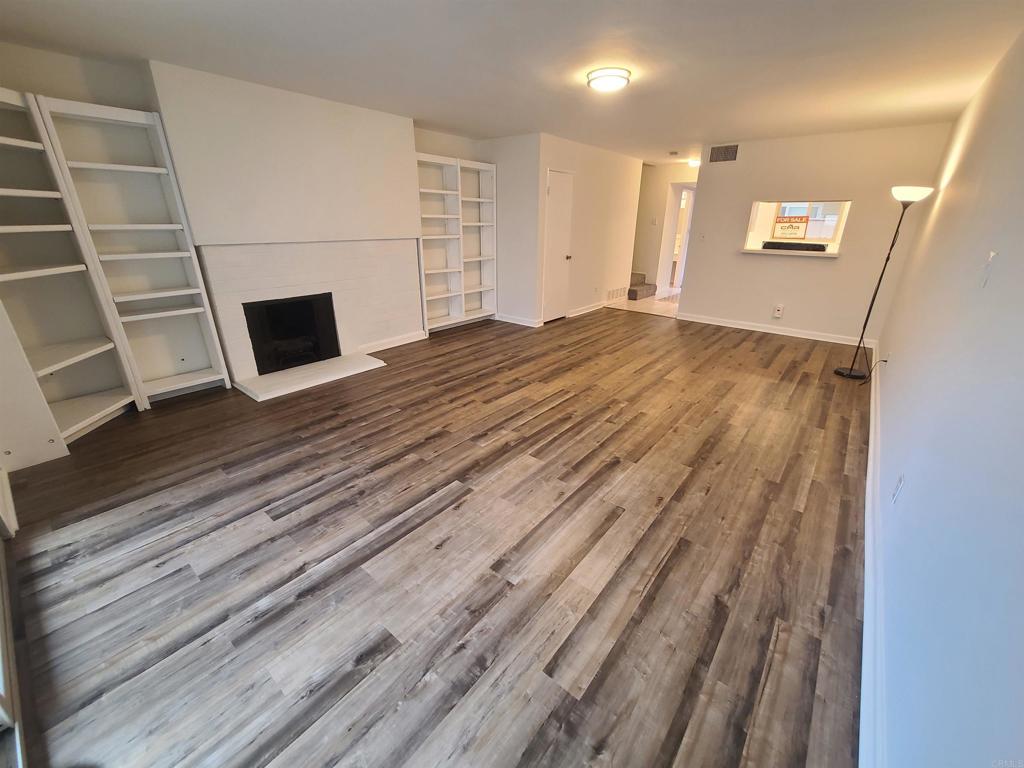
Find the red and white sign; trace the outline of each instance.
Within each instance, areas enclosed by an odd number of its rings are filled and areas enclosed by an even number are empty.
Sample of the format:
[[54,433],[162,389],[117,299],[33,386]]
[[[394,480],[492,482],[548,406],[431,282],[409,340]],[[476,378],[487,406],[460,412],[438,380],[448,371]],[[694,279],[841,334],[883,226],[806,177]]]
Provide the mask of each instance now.
[[804,239],[806,235],[809,217],[807,216],[777,216],[775,222],[773,232],[773,238],[780,239]]

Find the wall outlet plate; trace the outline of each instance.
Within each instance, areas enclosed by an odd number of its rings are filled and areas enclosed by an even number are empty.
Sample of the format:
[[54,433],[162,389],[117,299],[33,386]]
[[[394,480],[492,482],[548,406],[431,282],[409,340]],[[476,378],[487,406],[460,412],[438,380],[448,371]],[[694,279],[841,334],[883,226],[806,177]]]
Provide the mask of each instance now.
[[784,308],[784,304],[776,304],[773,310],[773,317],[779,319],[783,318]]

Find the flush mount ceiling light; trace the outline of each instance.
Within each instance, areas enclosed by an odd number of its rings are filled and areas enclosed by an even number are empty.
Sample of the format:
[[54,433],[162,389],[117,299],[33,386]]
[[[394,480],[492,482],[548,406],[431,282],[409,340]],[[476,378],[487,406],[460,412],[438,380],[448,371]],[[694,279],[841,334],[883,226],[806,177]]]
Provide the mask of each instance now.
[[698,168],[701,164],[701,160],[698,158],[692,158],[687,161],[688,166],[692,168]]
[[587,73],[587,83],[589,87],[595,90],[603,92],[609,92],[621,90],[629,83],[631,74],[630,70],[623,68],[609,68],[596,69]]

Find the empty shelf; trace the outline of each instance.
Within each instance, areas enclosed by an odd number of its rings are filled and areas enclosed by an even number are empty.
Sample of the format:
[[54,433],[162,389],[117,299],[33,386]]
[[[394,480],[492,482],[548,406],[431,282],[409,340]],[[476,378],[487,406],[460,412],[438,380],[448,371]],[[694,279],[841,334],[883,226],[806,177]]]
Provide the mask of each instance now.
[[449,190],[430,188],[420,188],[419,191],[424,194],[455,195],[459,194],[458,190]]
[[146,252],[111,254],[99,254],[100,261],[107,262],[137,260],[164,259],[179,258],[187,258],[191,256],[190,251],[175,251],[171,252]]
[[479,285],[465,288],[463,293],[468,294],[479,293],[493,290],[496,288],[491,285]]
[[51,410],[62,437],[66,438],[84,429],[93,423],[111,414],[132,402],[134,398],[131,394],[122,388],[117,388],[50,403]]
[[0,234],[38,233],[51,232],[63,232],[72,231],[71,224],[54,224],[52,225],[28,225],[0,226]]
[[477,256],[473,257],[466,257],[462,260],[465,262],[479,262],[493,260],[495,259],[495,256]]
[[157,224],[89,224],[89,231],[174,231],[183,229],[183,225],[170,223],[161,223]]
[[44,145],[39,142],[4,136],[0,136],[0,146],[40,151],[44,151]]
[[442,234],[438,235],[423,235],[421,236],[423,240],[453,239],[457,239],[461,236],[457,234]]
[[131,322],[169,317],[183,315],[200,313],[205,311],[204,306],[188,305],[187,306],[167,307],[140,310],[124,311],[120,313],[120,318],[122,322]]
[[5,272],[0,272],[0,282],[28,279],[80,272],[86,270],[86,264],[77,264],[46,267],[40,267],[16,270]]
[[461,271],[459,268],[446,268],[442,269],[428,269],[424,270],[424,274],[436,274],[457,273]]
[[440,294],[430,295],[426,295],[426,300],[430,301],[449,298],[451,297],[460,295],[460,291],[453,291]]
[[462,202],[481,203],[494,203],[494,198],[471,197],[461,197]]
[[61,193],[55,190],[43,190],[10,188],[0,188],[0,197],[38,198],[61,199]]
[[174,375],[144,382],[144,388],[146,395],[152,396],[175,390],[221,380],[225,376],[212,368],[207,368],[201,370]]
[[166,167],[108,163],[104,163],[77,161],[69,161],[67,164],[69,168],[85,170],[106,171],[157,174],[163,175],[169,173]]
[[494,222],[467,222],[463,221],[462,226],[467,227],[483,227],[494,226]]
[[469,311],[461,315],[454,315],[431,318],[428,318],[427,325],[428,330],[435,330],[471,320],[494,316],[494,310],[488,309],[478,309]]
[[427,323],[428,329],[435,329],[459,322],[463,319],[461,316],[440,316],[442,317],[428,318]]
[[116,302],[127,302],[166,298],[199,294],[202,289],[194,287],[184,287],[186,288],[166,289],[138,292],[134,293],[114,294],[112,299]]
[[113,348],[113,342],[104,337],[96,337],[30,348],[26,348],[25,352],[31,366],[37,377],[44,376]]

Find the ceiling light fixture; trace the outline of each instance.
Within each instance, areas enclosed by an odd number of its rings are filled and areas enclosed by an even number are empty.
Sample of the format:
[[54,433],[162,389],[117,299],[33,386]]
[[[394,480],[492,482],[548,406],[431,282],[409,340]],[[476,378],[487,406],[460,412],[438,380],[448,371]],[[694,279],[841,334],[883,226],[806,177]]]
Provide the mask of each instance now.
[[597,91],[606,92],[618,91],[625,87],[630,81],[631,71],[624,68],[615,68],[609,67],[594,70],[587,73],[587,83],[589,87]]
[[698,158],[692,158],[687,161],[688,166],[692,168],[698,168],[701,164],[701,160]]

